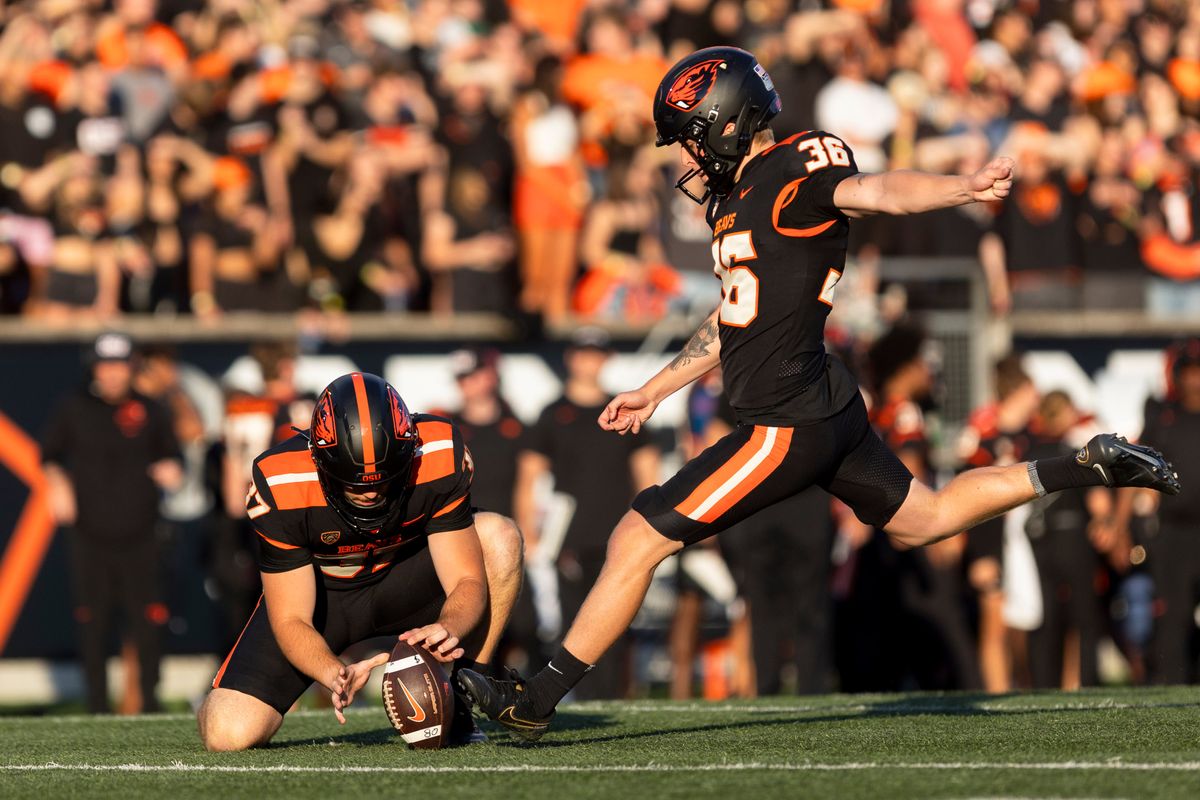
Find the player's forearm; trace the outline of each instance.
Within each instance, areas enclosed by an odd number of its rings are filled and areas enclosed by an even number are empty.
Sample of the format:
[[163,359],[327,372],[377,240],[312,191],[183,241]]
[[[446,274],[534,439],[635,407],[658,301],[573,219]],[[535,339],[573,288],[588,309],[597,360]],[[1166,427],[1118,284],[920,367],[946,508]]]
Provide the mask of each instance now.
[[844,211],[865,214],[882,213],[892,215],[908,215],[967,204],[975,200],[966,176],[942,175],[909,170],[894,170],[877,174],[861,174],[845,180],[835,191],[835,204]]
[[471,632],[481,621],[487,602],[487,590],[484,582],[473,578],[465,578],[458,581],[444,603],[438,622],[447,630],[461,639]]
[[327,688],[331,686],[343,666],[343,662],[337,658],[319,632],[310,624],[298,619],[288,619],[278,623],[272,622],[272,628],[281,650],[293,666]]
[[719,310],[713,312],[700,326],[677,356],[665,367],[645,384],[643,390],[657,402],[667,397],[710,371],[720,364],[720,345],[718,321]]

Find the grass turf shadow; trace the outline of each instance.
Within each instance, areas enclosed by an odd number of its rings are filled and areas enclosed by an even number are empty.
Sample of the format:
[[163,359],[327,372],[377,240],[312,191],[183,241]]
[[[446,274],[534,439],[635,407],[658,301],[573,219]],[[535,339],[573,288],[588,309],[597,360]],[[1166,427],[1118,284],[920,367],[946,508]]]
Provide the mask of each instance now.
[[[549,733],[550,739],[543,739],[532,745],[539,747],[571,747],[609,742],[724,730],[735,730],[792,723],[799,724],[847,722],[878,718],[918,716],[975,716],[988,717],[1017,716],[1050,713],[1095,712],[1105,710],[1104,706],[1071,705],[1048,706],[1044,708],[1025,707],[1009,709],[1001,707],[984,708],[983,703],[991,703],[1008,698],[1024,698],[1037,697],[1038,693],[1018,692],[999,694],[972,692],[909,698],[901,700],[880,700],[863,702],[861,712],[802,716],[788,711],[756,712],[756,719],[597,736],[562,741],[553,738],[554,732],[576,730],[588,727],[589,714],[560,713]],[[1198,703],[1160,703],[1153,706],[1167,708],[1200,708]],[[495,742],[505,746],[531,746],[513,737]],[[747,706],[747,711],[753,711],[753,706]]]
[[[300,737],[292,739],[274,740],[267,745],[265,749],[282,749],[309,746],[325,746],[331,743],[364,746],[399,742],[399,733],[390,727],[382,727],[377,729],[316,737]],[[611,714],[565,712],[556,717],[554,730],[561,731],[610,727],[618,723]],[[507,747],[523,747],[529,745],[496,725],[484,722],[485,731],[488,735],[490,743]]]

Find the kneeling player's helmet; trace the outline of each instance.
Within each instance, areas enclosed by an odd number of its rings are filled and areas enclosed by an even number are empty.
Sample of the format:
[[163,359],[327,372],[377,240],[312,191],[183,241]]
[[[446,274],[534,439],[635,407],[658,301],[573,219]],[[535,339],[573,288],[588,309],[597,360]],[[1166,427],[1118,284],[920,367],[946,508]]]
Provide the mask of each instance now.
[[[375,532],[390,524],[403,508],[418,440],[416,426],[404,402],[393,387],[376,375],[356,372],[338,377],[323,390],[315,407],[309,433],[309,447],[326,500],[345,523],[361,531]],[[357,493],[379,492],[379,499],[370,505],[359,505],[346,498],[346,491]]]
[[[737,48],[722,46],[699,50],[679,61],[666,73],[657,90],[653,108],[658,147],[681,141],[699,165],[679,180],[675,186],[697,202],[702,203],[712,194],[723,196],[731,190],[737,166],[749,151],[755,132],[764,129],[781,108],[781,101],[768,74],[751,53]],[[708,177],[707,189],[702,197],[696,195],[684,186],[702,173]]]

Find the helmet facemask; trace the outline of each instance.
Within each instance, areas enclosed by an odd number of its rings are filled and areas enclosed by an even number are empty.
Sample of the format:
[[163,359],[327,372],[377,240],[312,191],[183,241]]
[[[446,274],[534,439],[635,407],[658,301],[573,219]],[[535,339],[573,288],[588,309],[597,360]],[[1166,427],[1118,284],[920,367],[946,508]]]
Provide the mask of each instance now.
[[[394,525],[407,503],[410,479],[419,444],[417,428],[403,401],[391,386],[375,375],[353,373],[335,380],[323,393],[315,406],[309,438],[309,447],[322,491],[329,506],[347,526],[361,533],[373,535]],[[361,506],[347,497],[347,491],[356,495],[378,493],[378,501]]]
[[[398,475],[385,483],[344,483],[320,469],[316,470],[319,482],[330,506],[347,525],[362,533],[373,533],[389,527],[396,522],[404,507],[407,499],[410,468],[402,475]],[[377,491],[381,496],[376,504],[365,506],[354,503],[346,495],[347,491],[357,494]]]

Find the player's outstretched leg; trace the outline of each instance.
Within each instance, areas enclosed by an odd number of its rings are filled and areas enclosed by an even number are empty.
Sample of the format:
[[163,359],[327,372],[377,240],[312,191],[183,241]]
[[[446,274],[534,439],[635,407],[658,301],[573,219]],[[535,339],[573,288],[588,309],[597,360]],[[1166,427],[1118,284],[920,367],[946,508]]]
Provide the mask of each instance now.
[[1076,453],[1003,467],[987,467],[969,470],[959,475],[939,491],[935,492],[917,481],[913,481],[908,496],[884,529],[898,542],[916,547],[953,535],[1045,494],[1065,490],[1100,486],[1149,488],[1171,495],[1178,494],[1181,489],[1177,473],[1159,452],[1150,447],[1132,444],[1116,434],[1099,434]]
[[664,559],[682,548],[682,543],[665,537],[655,529],[637,511],[628,511],[609,538],[605,564],[600,575],[567,633],[563,645],[544,669],[527,682],[512,670],[506,679],[496,679],[465,668],[458,672],[458,681],[483,713],[522,739],[533,742],[544,734],[553,718],[556,705],[630,625],[642,603],[656,567]]

